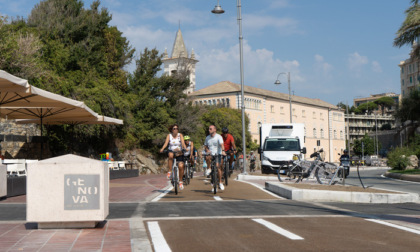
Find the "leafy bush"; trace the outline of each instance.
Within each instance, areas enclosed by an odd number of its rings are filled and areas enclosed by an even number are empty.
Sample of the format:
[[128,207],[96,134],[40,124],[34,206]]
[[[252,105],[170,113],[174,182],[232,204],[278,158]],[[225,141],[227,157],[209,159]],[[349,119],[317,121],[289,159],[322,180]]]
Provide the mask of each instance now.
[[413,150],[407,147],[398,147],[393,150],[389,152],[388,153],[388,166],[395,170],[403,170],[407,167],[409,163],[409,159],[408,158],[409,156],[414,154]]

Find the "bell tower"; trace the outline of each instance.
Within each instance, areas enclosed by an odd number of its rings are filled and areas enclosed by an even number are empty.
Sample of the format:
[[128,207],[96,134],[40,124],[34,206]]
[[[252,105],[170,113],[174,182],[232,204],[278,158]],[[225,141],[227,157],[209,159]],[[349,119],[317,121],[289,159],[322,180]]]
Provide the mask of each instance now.
[[195,54],[193,48],[189,56],[182,35],[181,29],[179,28],[176,34],[176,37],[173,46],[171,57],[168,56],[167,49],[165,49],[163,60],[164,66],[164,73],[170,76],[177,74],[186,74],[190,81],[190,85],[184,92],[187,94],[189,94],[196,90],[195,89],[196,84],[195,77],[195,65],[199,61],[195,59]]

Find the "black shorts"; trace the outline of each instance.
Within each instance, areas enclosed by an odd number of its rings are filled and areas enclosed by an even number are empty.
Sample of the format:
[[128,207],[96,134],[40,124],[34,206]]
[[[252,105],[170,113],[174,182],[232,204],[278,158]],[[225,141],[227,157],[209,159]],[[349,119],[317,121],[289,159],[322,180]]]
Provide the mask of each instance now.
[[173,158],[178,162],[184,162],[184,156],[181,155],[179,156]]

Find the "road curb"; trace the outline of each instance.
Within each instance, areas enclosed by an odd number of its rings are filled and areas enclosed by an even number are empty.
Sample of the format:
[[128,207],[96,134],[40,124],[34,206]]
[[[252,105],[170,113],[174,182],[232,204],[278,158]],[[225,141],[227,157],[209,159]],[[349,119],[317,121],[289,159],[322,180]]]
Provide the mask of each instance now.
[[411,175],[395,173],[386,172],[384,175],[386,177],[396,179],[409,181],[416,182],[420,182],[420,175]]
[[241,181],[248,180],[259,180],[278,181],[278,177],[276,176],[264,176],[250,175],[238,174],[237,176],[237,180],[243,180]]
[[339,191],[321,190],[301,189],[292,187],[285,185],[280,182],[271,182],[265,182],[265,188],[270,191],[279,195],[286,198],[298,201],[307,201],[330,202],[340,202],[363,203],[383,203],[392,204],[399,203],[416,202],[419,200],[419,196],[414,193],[379,193],[357,192],[345,192]]

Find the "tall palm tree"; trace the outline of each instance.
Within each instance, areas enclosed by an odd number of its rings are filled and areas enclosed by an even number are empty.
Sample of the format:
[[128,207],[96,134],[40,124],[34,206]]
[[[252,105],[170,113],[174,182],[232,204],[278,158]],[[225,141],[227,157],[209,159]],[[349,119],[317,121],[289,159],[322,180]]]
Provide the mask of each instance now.
[[411,0],[411,6],[405,11],[406,15],[406,19],[405,19],[397,33],[397,35],[394,41],[394,46],[401,47],[404,45],[411,45],[420,35],[420,9],[419,0]]

